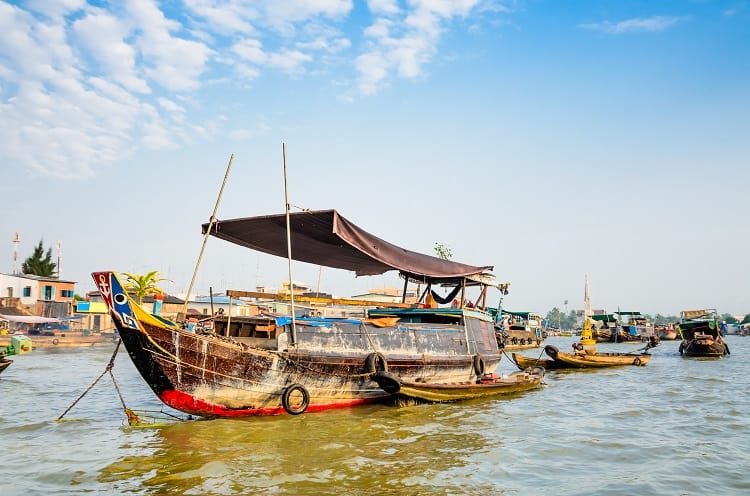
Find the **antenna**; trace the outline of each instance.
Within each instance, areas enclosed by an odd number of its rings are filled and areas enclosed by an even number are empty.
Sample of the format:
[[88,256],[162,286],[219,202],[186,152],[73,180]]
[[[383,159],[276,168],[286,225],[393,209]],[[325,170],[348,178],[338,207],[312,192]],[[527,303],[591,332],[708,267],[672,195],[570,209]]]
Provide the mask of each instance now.
[[15,232],[13,241],[14,245],[14,255],[13,259],[14,263],[13,268],[13,274],[16,275],[18,274],[17,265],[18,245],[20,242],[19,236],[18,232]]
[[58,250],[57,263],[57,278],[59,279],[61,276],[61,260],[62,256],[61,241],[58,241],[57,246]]

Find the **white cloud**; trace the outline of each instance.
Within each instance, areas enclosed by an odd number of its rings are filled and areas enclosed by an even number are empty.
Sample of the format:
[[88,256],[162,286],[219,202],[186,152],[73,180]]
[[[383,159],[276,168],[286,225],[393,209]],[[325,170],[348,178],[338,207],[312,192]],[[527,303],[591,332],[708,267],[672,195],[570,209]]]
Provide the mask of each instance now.
[[684,17],[677,17],[655,16],[648,18],[635,18],[615,23],[608,21],[597,23],[581,24],[577,27],[611,34],[621,34],[635,32],[655,32],[662,31],[684,20]]
[[249,62],[260,65],[264,64],[268,59],[268,57],[262,48],[262,43],[256,39],[245,39],[236,43],[231,47],[231,51],[238,55],[242,59]]
[[268,62],[269,65],[275,67],[288,74],[296,74],[304,72],[304,64],[312,60],[312,56],[308,54],[295,50],[291,50],[283,49],[282,51],[270,55]]
[[205,43],[172,36],[172,31],[177,31],[181,26],[177,22],[167,19],[152,0],[129,0],[128,9],[142,31],[137,43],[139,49],[149,67],[147,71],[149,76],[167,89],[178,91],[195,89],[199,87],[198,79],[205,69],[211,50]]
[[116,17],[106,14],[90,15],[73,23],[73,29],[81,44],[91,57],[97,61],[113,80],[121,84],[127,89],[142,93],[150,92],[147,82],[137,75],[136,64],[136,49],[131,45],[127,44],[124,40],[129,34],[129,30],[125,24]]
[[[350,30],[353,0],[187,0],[183,3],[152,0],[125,0],[121,2],[90,2],[83,0],[29,0],[18,6],[0,0],[0,127],[0,160],[13,166],[20,165],[36,173],[62,177],[92,176],[99,167],[125,159],[140,148],[167,149],[221,132],[227,122],[209,115],[196,122],[195,111],[211,111],[211,105],[201,105],[200,89],[234,85],[245,89],[265,71],[277,71],[290,76],[330,74],[331,64],[349,64],[357,79],[343,77],[347,95],[341,99],[349,102],[357,94],[373,95],[390,85],[393,78],[419,79],[435,56],[442,32],[453,20],[492,7],[498,0],[369,0],[367,5],[375,17],[367,29]],[[350,33],[363,35],[363,42],[353,45]],[[240,129],[233,134],[238,138],[248,136]]]
[[25,3],[29,9],[49,18],[57,18],[82,9],[87,6],[86,0],[29,0]]
[[160,97],[158,100],[159,105],[166,110],[172,113],[185,113],[185,108],[170,100],[166,98]]
[[373,95],[388,85],[388,79],[391,74],[410,79],[416,79],[424,75],[424,69],[434,58],[444,25],[459,17],[464,17],[482,6],[481,0],[414,0],[406,4],[411,10],[401,9],[393,2],[371,0],[368,4],[377,17],[364,33],[369,40],[369,46],[356,60],[356,68],[359,73],[357,85],[363,95]]
[[[168,148],[189,137],[180,121],[185,109],[167,99],[160,100],[158,108],[142,100],[150,90],[145,74],[139,75],[137,67],[139,51],[133,41],[149,33],[159,33],[168,49],[160,48],[153,60],[173,54],[179,58],[158,73],[174,73],[178,85],[169,82],[168,86],[195,87],[206,51],[186,40],[173,40],[158,29],[176,29],[179,25],[154,16],[140,24],[133,18],[117,17],[100,9],[87,7],[79,12],[74,10],[81,2],[60,3],[58,10],[42,18],[28,11],[0,2],[0,83],[0,125],[4,131],[0,136],[0,157],[8,163],[21,165],[39,174],[60,177],[88,177],[95,174],[97,168],[128,157],[134,150],[133,142],[152,148]],[[59,13],[74,13],[69,21]],[[35,7],[42,8],[45,2],[34,2]],[[154,5],[146,2],[134,2],[146,7]],[[169,122],[163,119],[162,114],[171,116]]]

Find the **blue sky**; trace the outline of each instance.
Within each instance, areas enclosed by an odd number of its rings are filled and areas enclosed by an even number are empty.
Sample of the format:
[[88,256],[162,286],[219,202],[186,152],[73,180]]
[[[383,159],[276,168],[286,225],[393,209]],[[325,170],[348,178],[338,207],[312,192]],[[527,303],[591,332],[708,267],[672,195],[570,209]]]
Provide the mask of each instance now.
[[[219,219],[284,212],[282,143],[286,143],[290,204],[311,209],[333,208],[368,231],[405,248],[432,254],[435,242],[450,246],[455,261],[494,266],[497,279],[512,282],[505,307],[533,311],[582,308],[585,273],[590,280],[593,308],[625,308],[672,315],[686,308],[714,307],[722,313],[748,313],[750,180],[750,3],[746,1],[480,1],[215,0],[99,2],[38,0],[0,3],[0,200],[4,207],[0,230],[0,273],[13,271],[13,233],[19,232],[18,265],[42,239],[46,247],[62,246],[61,277],[76,281],[79,294],[93,289],[90,272],[105,269],[142,273],[160,269],[172,280],[164,287],[174,294],[187,289],[201,246],[200,224],[210,217],[230,155],[236,155],[218,215]],[[288,277],[286,262],[210,239],[196,282],[197,293],[278,285]],[[295,263],[294,278],[333,294],[348,297],[378,286],[401,286],[395,273],[358,279],[350,273]]]

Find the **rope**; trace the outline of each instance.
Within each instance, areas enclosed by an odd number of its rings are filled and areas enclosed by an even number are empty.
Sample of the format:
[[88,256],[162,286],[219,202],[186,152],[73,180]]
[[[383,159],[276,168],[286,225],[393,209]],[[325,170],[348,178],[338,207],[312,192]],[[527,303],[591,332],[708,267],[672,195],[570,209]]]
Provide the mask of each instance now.
[[114,365],[114,361],[119,349],[121,342],[121,338],[117,344],[108,364],[105,369],[89,387],[55,420],[60,421],[99,381],[106,373],[110,372]]

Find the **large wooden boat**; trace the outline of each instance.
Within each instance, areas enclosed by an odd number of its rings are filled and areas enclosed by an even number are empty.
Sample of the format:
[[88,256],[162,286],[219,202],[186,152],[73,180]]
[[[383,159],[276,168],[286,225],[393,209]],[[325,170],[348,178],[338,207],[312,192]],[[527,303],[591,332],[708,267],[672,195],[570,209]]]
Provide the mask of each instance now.
[[[203,225],[203,232],[264,253],[287,257],[287,234],[292,244],[291,259],[352,271],[359,275],[374,275],[397,269],[404,280],[404,295],[409,282],[417,282],[426,288],[418,305],[384,304],[361,319],[308,318],[264,315],[240,318],[228,315],[213,322],[212,331],[196,332],[145,310],[128,295],[114,271],[93,272],[94,279],[111,312],[119,335],[139,373],[164,404],[181,411],[203,417],[290,414],[344,407],[383,400],[389,396],[371,377],[378,371],[389,370],[408,382],[422,378],[433,383],[472,381],[494,371],[502,358],[494,333],[494,318],[485,310],[488,287],[507,291],[507,284],[496,284],[490,266],[471,266],[405,250],[367,233],[332,210],[217,221]],[[480,289],[472,308],[425,308],[426,294],[439,298],[431,288],[436,285],[448,285],[461,294],[461,302],[469,285]],[[258,293],[227,291],[229,297],[258,297]]]
[[545,346],[544,352],[553,360],[564,364],[558,368],[599,368],[631,365],[640,366],[644,366],[649,362],[651,355],[646,352],[620,353],[592,352],[584,350],[582,346],[575,346],[579,343],[574,343],[575,348],[573,353],[568,353],[560,351],[557,347],[550,345]]
[[721,335],[717,311],[713,309],[691,310],[682,311],[678,330],[682,338],[679,348],[680,355],[687,357],[696,357],[719,358],[730,354],[729,348]]
[[500,377],[495,374],[484,374],[481,378],[471,381],[449,382],[427,382],[423,380],[405,380],[390,372],[378,372],[372,377],[382,389],[398,399],[417,400],[423,402],[450,402],[466,400],[490,396],[504,395],[518,393],[539,387],[542,383],[546,371],[541,367],[535,367]]

